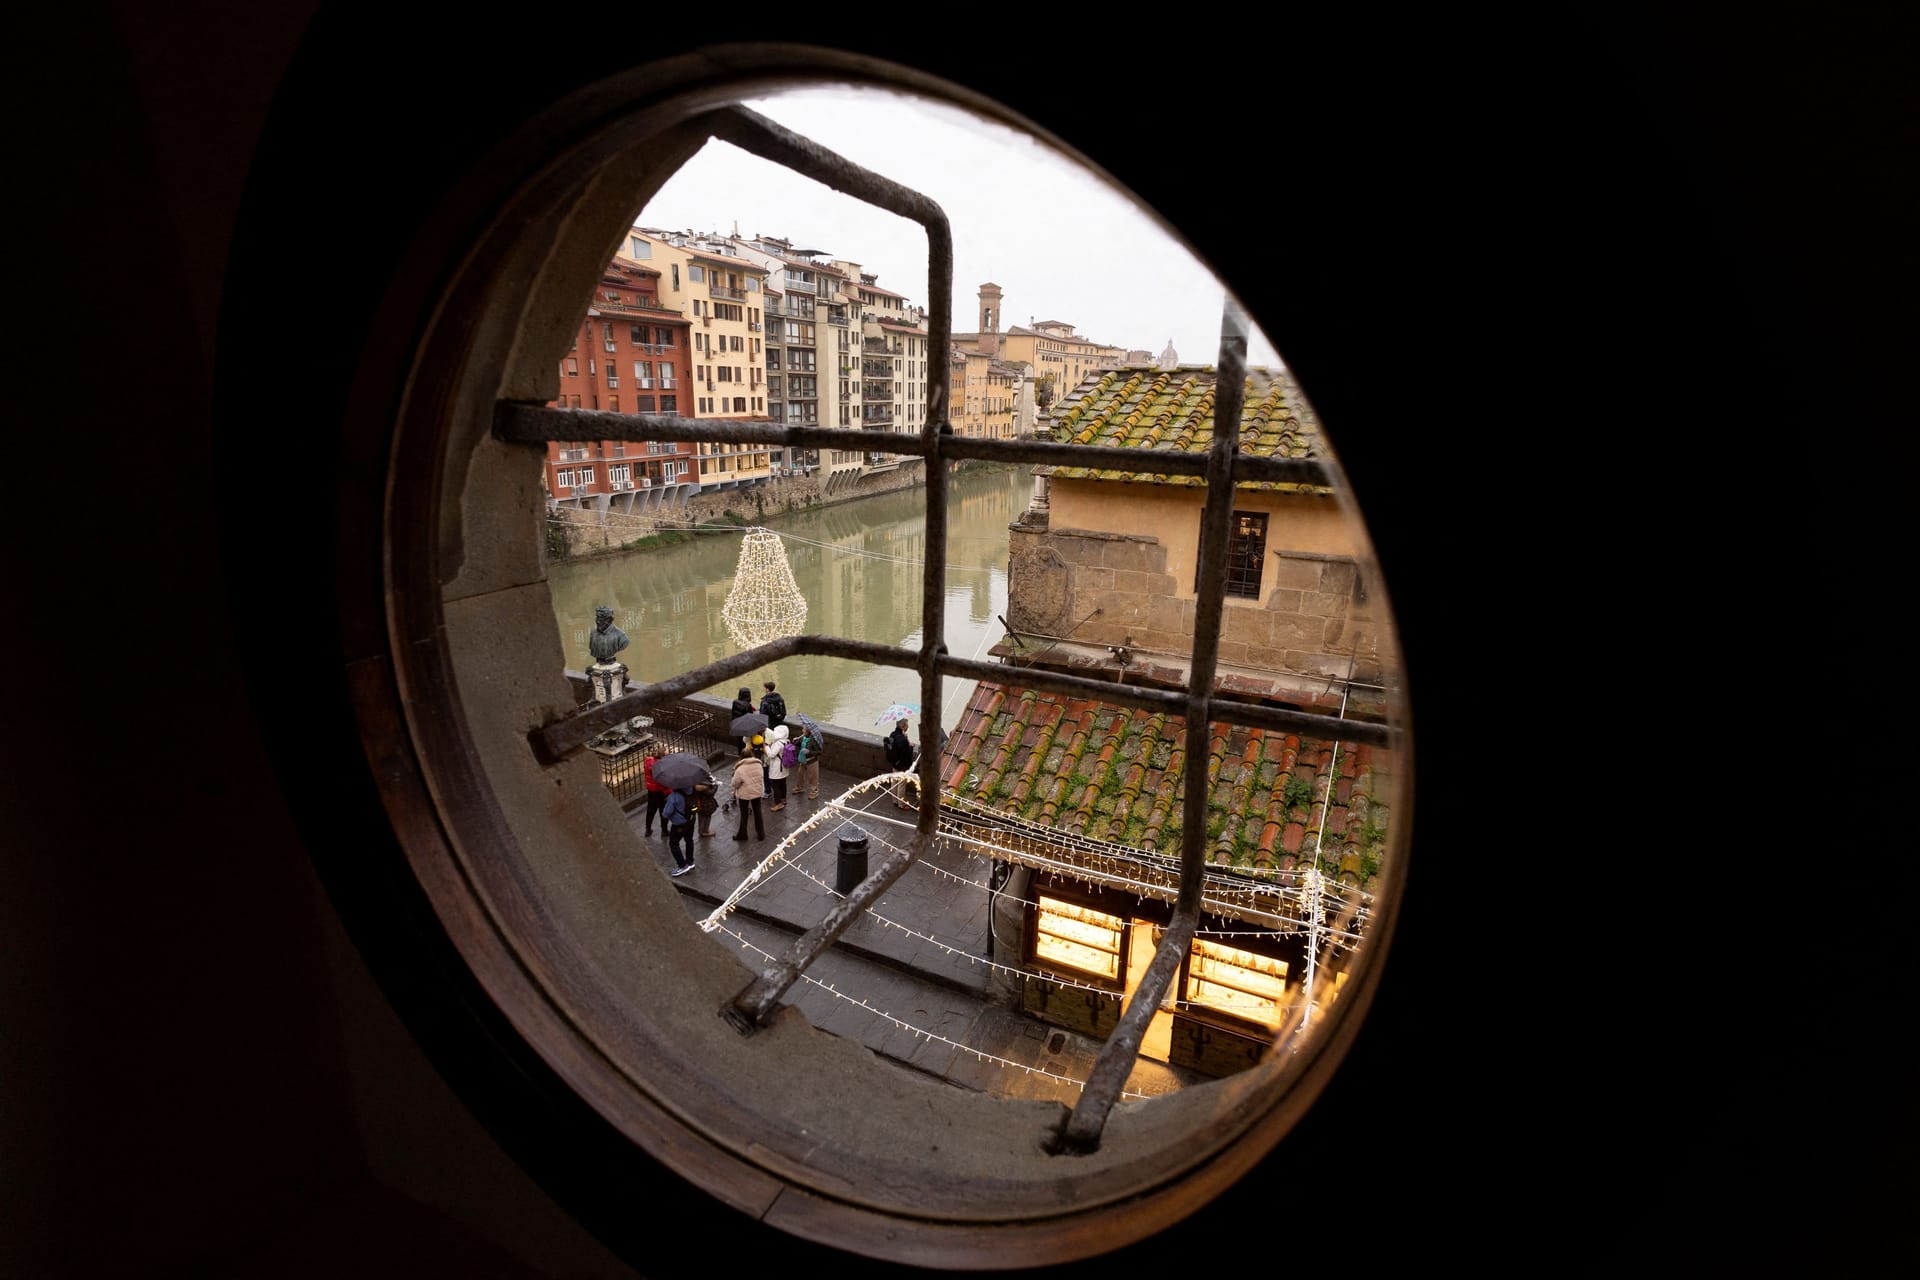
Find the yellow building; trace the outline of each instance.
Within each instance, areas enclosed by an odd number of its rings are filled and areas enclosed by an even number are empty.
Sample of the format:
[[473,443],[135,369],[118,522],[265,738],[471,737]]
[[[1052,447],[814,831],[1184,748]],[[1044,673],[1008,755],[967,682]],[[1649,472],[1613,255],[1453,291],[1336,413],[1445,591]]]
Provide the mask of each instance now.
[[[978,330],[951,335],[955,348],[976,351],[1017,368],[1024,365],[1038,388],[1049,388],[1055,401],[1092,374],[1127,363],[1128,349],[1101,343],[1077,334],[1073,325],[1062,321],[1042,321],[1030,327],[1005,326],[1002,311],[1002,289],[990,281],[979,286]],[[1010,411],[1018,408],[1018,391],[1008,392],[1009,383],[1005,379],[996,384],[1010,401]],[[1012,412],[1008,420],[1016,431],[1022,426],[1018,412]],[[956,389],[955,404],[960,405],[960,395]]]
[[[1376,614],[1379,592],[1364,571],[1372,560],[1363,525],[1343,496],[1311,407],[1284,370],[1248,369],[1240,427],[1242,453],[1322,463],[1321,482],[1242,481],[1236,485],[1219,656],[1222,670],[1254,694],[1323,703],[1334,680],[1377,686],[1396,668],[1389,629]],[[1083,647],[1095,663],[1114,662],[1145,673],[1162,667],[1173,680],[1191,652],[1204,482],[1200,477],[1082,467],[1036,468],[1034,503],[1011,534],[1008,620],[1015,631],[1065,639],[1069,650]],[[1142,365],[1112,369],[1089,379],[1053,407],[1042,428],[1056,440],[1139,451],[1204,452],[1212,439],[1215,370],[1189,365],[1169,371]]]
[[[660,272],[659,293],[664,305],[681,311],[692,323],[688,392],[680,397],[683,412],[700,419],[768,419],[764,341],[767,269],[740,255],[725,240],[634,227],[628,235],[627,254]],[[704,489],[736,487],[771,477],[770,452],[765,446],[698,444],[699,485]]]

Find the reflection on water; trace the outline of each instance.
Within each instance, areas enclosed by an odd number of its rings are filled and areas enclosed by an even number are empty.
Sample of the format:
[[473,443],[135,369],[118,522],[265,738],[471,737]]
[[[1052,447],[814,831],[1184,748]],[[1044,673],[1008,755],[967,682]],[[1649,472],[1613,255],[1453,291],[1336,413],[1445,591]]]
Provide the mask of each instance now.
[[[620,655],[637,682],[655,682],[741,651],[729,638],[720,614],[738,563],[743,534],[723,532],[665,548],[550,565],[548,575],[567,665],[580,670],[592,661],[586,645],[596,605],[608,604],[633,643]],[[767,519],[766,527],[781,535],[797,584],[809,603],[806,631],[915,649],[921,644],[922,562],[925,536],[925,489],[918,488]],[[1004,635],[998,616],[1006,610],[1007,525],[1025,508],[1032,491],[1027,470],[969,470],[951,478],[945,641],[953,656],[976,659]],[[910,669],[876,667],[836,658],[802,656],[782,661],[707,691],[728,700],[743,682],[752,688],[757,702],[763,680],[775,679],[790,709],[826,722],[873,733],[875,716],[892,701],[920,702],[919,675]],[[950,677],[945,680],[939,719],[945,728],[954,728],[974,682]]]

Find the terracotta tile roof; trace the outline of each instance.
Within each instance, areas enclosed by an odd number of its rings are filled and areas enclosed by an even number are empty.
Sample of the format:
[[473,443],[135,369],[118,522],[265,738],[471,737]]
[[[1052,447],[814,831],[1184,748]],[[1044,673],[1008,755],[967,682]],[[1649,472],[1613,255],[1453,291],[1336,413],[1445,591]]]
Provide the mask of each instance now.
[[[1045,427],[1054,440],[1103,447],[1205,453],[1213,440],[1216,369],[1190,365],[1167,371],[1148,365],[1125,365],[1088,377],[1054,408]],[[1312,413],[1290,376],[1283,371],[1249,368],[1240,423],[1240,448],[1245,454],[1305,459],[1330,457]],[[1052,474],[1060,478],[1203,486],[1204,478],[1081,467],[1058,467]],[[1272,482],[1240,482],[1235,488],[1330,494],[1327,486]]]
[[[942,784],[945,794],[1071,837],[1122,845],[1147,855],[1179,858],[1185,769],[1184,717],[984,681],[978,685],[941,757]],[[1377,874],[1386,848],[1394,753],[1385,748],[1217,723],[1210,734],[1208,863],[1242,870],[1303,871],[1322,849],[1321,870],[1341,882],[1367,889]]]

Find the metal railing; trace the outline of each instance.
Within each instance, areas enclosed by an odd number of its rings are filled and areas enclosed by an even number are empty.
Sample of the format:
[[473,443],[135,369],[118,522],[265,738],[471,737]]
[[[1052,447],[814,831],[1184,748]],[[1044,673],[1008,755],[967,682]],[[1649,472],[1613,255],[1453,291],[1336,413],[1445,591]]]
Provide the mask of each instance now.
[[668,706],[641,717],[646,723],[636,729],[633,743],[617,753],[601,752],[601,781],[624,808],[645,801],[645,758],[649,747],[658,747],[662,754],[682,751],[710,759],[716,745],[725,746],[709,734],[709,729],[715,718],[683,706]]
[[[819,655],[918,671],[922,706],[940,706],[943,678],[1004,681],[1004,666],[953,657],[944,646],[950,461],[966,458],[1204,478],[1199,563],[1225,565],[1236,483],[1248,481],[1333,484],[1337,475],[1323,460],[1240,456],[1238,430],[1216,431],[1207,453],[1127,450],[1035,440],[965,438],[949,430],[951,333],[934,325],[927,335],[929,374],[925,420],[916,431],[890,437],[887,457],[927,459],[920,648],[912,649],[816,634],[779,638],[530,731],[528,742],[538,761],[556,763],[610,726],[794,656]],[[1185,717],[1184,785],[1178,895],[1158,947],[1115,1030],[1108,1036],[1071,1113],[1045,1140],[1048,1150],[1063,1154],[1093,1151],[1137,1057],[1151,1018],[1161,1006],[1197,931],[1206,869],[1209,738],[1214,721],[1384,745],[1396,741],[1391,726],[1236,700],[1215,689],[1224,605],[1224,573],[1211,572],[1198,583],[1188,688],[1166,689],[1023,666],[1020,680],[1036,690],[1091,698]],[[928,237],[929,315],[952,314],[953,241],[945,213],[928,197],[860,167],[748,109],[720,109],[700,119],[711,136],[922,225]],[[721,1011],[736,1028],[749,1035],[774,1014],[785,991],[936,841],[942,808],[938,717],[920,717],[919,804],[914,834],[778,961],[767,967]],[[589,426],[603,437],[834,449],[847,443],[843,429],[659,415],[589,414]],[[1230,299],[1223,310],[1214,421],[1237,424],[1243,408],[1247,342],[1245,318]],[[523,402],[497,404],[493,433],[506,442],[536,443],[580,436],[579,417]]]

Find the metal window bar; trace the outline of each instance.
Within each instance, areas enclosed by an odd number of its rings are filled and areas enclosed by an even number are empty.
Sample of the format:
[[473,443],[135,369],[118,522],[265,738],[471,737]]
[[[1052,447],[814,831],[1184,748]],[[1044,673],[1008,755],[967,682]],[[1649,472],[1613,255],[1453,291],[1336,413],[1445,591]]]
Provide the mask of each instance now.
[[[918,433],[889,436],[889,453],[928,460],[922,645],[918,651],[824,635],[788,636],[654,684],[631,688],[621,698],[530,731],[529,743],[539,761],[554,764],[614,724],[794,655],[819,655],[918,670],[923,706],[939,706],[940,682],[946,675],[1003,681],[1005,666],[952,657],[943,643],[949,461],[967,458],[1046,465],[1088,465],[1143,474],[1203,476],[1207,485],[1201,532],[1201,562],[1224,565],[1237,480],[1336,485],[1336,469],[1318,460],[1240,457],[1238,424],[1244,399],[1246,336],[1244,316],[1230,299],[1223,312],[1212,446],[1206,455],[1111,450],[1099,446],[955,436],[948,422],[950,336],[940,318],[951,316],[952,239],[945,214],[928,198],[852,163],[752,111],[737,107],[711,112],[693,123],[714,137],[923,225],[930,241],[927,419]],[[1172,918],[1126,1013],[1103,1046],[1075,1107],[1046,1145],[1058,1154],[1092,1151],[1138,1055],[1149,1021],[1162,1002],[1197,929],[1205,880],[1206,743],[1213,720],[1387,746],[1395,738],[1389,726],[1236,701],[1214,694],[1225,590],[1223,569],[1198,582],[1189,689],[1182,691],[1129,686],[1105,679],[1023,668],[1020,679],[1034,688],[1184,715],[1186,740],[1180,883]],[[592,432],[604,439],[839,449],[847,444],[846,430],[717,419],[554,410],[535,403],[501,402],[495,408],[494,435],[507,443],[542,443]],[[938,717],[922,716],[918,771],[921,803],[914,836],[720,1012],[745,1034],[762,1024],[807,966],[933,845],[940,815]]]

